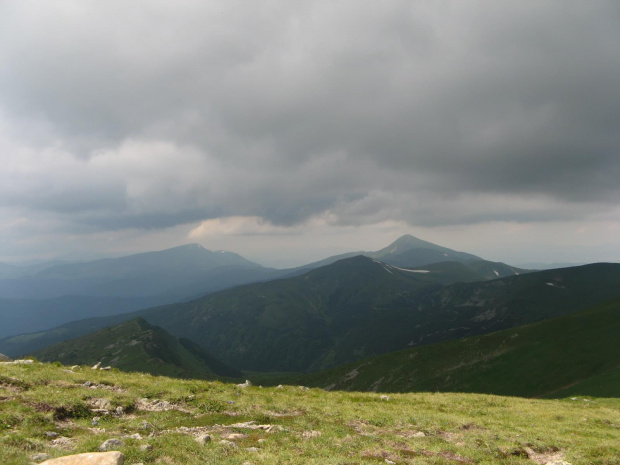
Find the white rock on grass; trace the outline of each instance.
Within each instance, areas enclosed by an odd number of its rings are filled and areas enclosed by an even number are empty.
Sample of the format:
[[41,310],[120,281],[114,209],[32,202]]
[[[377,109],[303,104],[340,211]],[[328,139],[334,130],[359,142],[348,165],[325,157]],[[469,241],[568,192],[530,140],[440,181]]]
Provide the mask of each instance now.
[[66,456],[45,461],[39,465],[124,465],[125,461],[125,457],[121,452],[113,451],[115,452],[93,453],[88,453]]

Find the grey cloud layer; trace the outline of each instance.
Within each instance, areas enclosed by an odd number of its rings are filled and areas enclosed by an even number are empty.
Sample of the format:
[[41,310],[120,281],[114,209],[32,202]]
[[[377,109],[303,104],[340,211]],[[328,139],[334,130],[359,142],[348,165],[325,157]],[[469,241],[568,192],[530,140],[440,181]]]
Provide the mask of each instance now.
[[620,9],[616,2],[569,3],[561,1],[523,2],[300,1],[253,2],[232,0],[217,2],[65,2],[21,1],[0,5],[0,157],[6,167],[0,171],[0,204],[29,211],[55,212],[67,221],[104,229],[134,227],[155,228],[228,215],[256,215],[276,224],[290,225],[327,212],[334,223],[357,224],[393,219],[427,225],[503,220],[575,219],[613,207],[620,195],[620,92]]

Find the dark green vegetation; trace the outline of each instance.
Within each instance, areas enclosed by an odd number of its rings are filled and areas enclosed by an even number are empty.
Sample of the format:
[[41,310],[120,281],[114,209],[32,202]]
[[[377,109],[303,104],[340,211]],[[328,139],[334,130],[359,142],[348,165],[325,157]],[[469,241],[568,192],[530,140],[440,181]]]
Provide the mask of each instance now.
[[272,383],[288,382],[339,390],[395,392],[437,391],[444,392],[470,392],[531,397],[564,397],[572,395],[587,395],[601,397],[620,397],[620,300],[566,316],[494,333],[408,349],[357,362],[319,373],[281,379],[271,378]]
[[213,379],[224,377],[239,377],[243,375],[215,359],[194,343],[188,340],[175,338],[161,328],[149,324],[141,317],[112,327],[100,330],[86,336],[57,344],[38,351],[33,354],[40,361],[58,361],[67,365],[84,364],[91,365],[100,362],[102,367],[111,366],[126,371],[136,371],[175,377]]
[[[438,394],[426,393],[390,394],[388,400],[375,393],[329,392],[292,386],[277,388],[246,387],[198,380],[184,380],[115,371],[95,371],[85,366],[69,371],[66,367],[35,363],[31,365],[0,365],[0,464],[21,465],[30,463],[34,454],[45,453],[53,457],[95,451],[106,439],[117,438],[123,441],[120,451],[126,456],[125,463],[202,465],[207,464],[283,464],[300,465],[373,464],[392,462],[400,464],[455,464],[460,463],[526,465],[564,460],[574,465],[616,465],[620,456],[620,400],[600,398],[549,400],[526,399],[477,394]],[[212,440],[201,445],[194,439],[210,433]]]
[[300,277],[246,286],[210,295],[189,303],[167,306],[140,312],[141,316],[175,334],[195,341],[219,359],[240,369],[256,371],[316,371],[351,361],[413,346],[497,331],[567,314],[620,296],[620,265],[599,264],[569,269],[547,271],[482,282],[441,285],[435,274],[404,271],[364,257],[354,257],[310,272]]

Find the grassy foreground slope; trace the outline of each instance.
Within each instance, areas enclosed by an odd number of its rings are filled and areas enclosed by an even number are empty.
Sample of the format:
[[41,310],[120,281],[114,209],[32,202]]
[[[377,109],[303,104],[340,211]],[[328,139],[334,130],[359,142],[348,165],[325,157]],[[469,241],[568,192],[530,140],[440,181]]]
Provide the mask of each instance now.
[[142,317],[104,329],[82,337],[60,343],[32,353],[38,360],[50,362],[57,361],[67,365],[82,364],[93,365],[99,362],[103,367],[110,366],[126,371],[137,371],[169,376],[187,378],[217,379],[223,377],[242,377],[240,372],[220,362],[194,343],[185,339],[178,339],[159,327],[150,325]]
[[428,391],[457,392],[472,392],[533,397],[540,396],[554,397],[580,394],[607,397],[620,397],[620,299],[588,310],[522,327],[400,351],[353,363],[323,372],[301,376],[295,381],[311,385],[345,390],[395,392]]
[[[182,380],[131,373],[94,371],[87,367],[70,370],[61,366],[35,363],[31,365],[0,365],[0,463],[11,465],[31,463],[33,455],[43,453],[54,457],[97,450],[105,440],[115,438],[124,441],[118,448],[126,457],[125,463],[202,465],[207,464],[368,464],[387,463],[410,464],[447,464],[460,463],[529,465],[564,460],[572,464],[612,465],[620,463],[620,400],[603,398],[543,400],[468,394],[391,394],[386,400],[376,393],[328,392],[296,386],[277,388],[246,387],[198,380]],[[106,405],[109,414],[90,411],[96,405]],[[201,445],[195,438],[209,433],[212,440]]]

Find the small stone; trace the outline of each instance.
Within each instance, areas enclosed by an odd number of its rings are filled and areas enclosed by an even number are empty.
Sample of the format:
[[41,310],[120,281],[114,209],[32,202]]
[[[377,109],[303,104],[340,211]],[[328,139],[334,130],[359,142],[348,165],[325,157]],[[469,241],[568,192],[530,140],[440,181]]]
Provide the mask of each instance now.
[[130,439],[141,440],[144,438],[138,433],[133,433],[135,434],[125,435],[124,434],[123,438]]
[[260,449],[256,447],[247,447],[249,448],[245,448],[245,450],[251,452],[255,452],[255,453],[260,451]]
[[267,440],[263,438],[260,439],[259,438],[257,442],[261,444],[267,442]]
[[31,460],[36,463],[37,463],[50,459],[51,457],[50,455],[43,453],[39,453],[31,456]]
[[59,436],[59,433],[51,431],[47,431],[49,432],[45,432],[45,435],[50,438],[55,438]]
[[381,400],[388,401],[390,400],[390,397],[386,395],[381,395],[380,398]]
[[100,369],[99,368],[101,364],[101,362],[98,362],[93,366],[90,368],[94,370]]
[[90,403],[94,408],[104,410],[110,410],[112,406],[110,400],[105,398],[101,398],[99,399],[93,399]]
[[302,433],[302,437],[305,439],[316,438],[321,436],[323,434],[319,431],[313,430],[309,431],[306,431]]
[[118,415],[123,415],[124,413],[124,408],[122,406],[118,406],[117,408],[116,406],[115,413]]
[[111,370],[111,366],[105,366],[107,367],[102,367],[98,369],[103,370],[107,371]]
[[92,424],[93,426],[97,426],[99,425],[100,417],[97,416],[92,418]]
[[89,381],[87,381],[83,383],[83,386],[86,387],[90,387],[92,383]]
[[100,445],[99,450],[103,452],[108,451],[114,450],[125,446],[125,443],[119,439],[115,438],[113,438],[105,441]]
[[390,459],[385,459],[385,463],[388,464],[395,464],[396,462],[389,460]]
[[68,450],[73,448],[74,446],[73,440],[70,438],[61,436],[53,440],[49,443],[54,447],[56,447]]
[[86,453],[66,456],[48,460],[39,465],[124,465],[125,457],[122,453],[115,451],[114,452],[94,453]]
[[248,380],[246,380],[245,383],[237,384],[238,387],[245,388],[252,386],[252,383]]
[[283,384],[282,386],[281,384],[277,386],[276,389],[283,389]]
[[420,431],[419,431],[413,434],[414,439],[415,438],[425,437],[427,435],[424,432]]
[[226,447],[237,448],[239,447],[233,442],[228,440],[222,440],[218,442]]
[[242,439],[246,438],[247,436],[247,435],[239,433],[232,433],[227,436],[227,439],[231,440]]
[[208,434],[203,434],[195,438],[196,442],[197,442],[202,445],[204,445],[207,443],[212,441],[212,436]]
[[140,445],[139,448],[142,451],[151,451],[153,450],[153,446],[150,444],[142,444],[144,445]]

